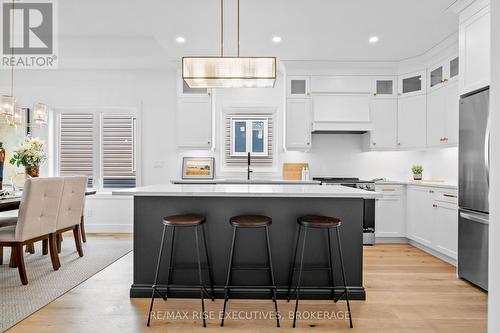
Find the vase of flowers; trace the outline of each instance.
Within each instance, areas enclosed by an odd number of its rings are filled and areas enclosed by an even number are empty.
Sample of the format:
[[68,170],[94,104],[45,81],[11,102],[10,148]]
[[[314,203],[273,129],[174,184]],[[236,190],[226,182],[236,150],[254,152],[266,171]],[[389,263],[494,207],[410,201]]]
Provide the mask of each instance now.
[[29,134],[25,139],[21,146],[14,150],[13,155],[9,162],[9,163],[18,167],[23,166],[27,175],[31,177],[39,177],[39,168],[42,163],[47,159],[45,144],[40,139],[31,137]]

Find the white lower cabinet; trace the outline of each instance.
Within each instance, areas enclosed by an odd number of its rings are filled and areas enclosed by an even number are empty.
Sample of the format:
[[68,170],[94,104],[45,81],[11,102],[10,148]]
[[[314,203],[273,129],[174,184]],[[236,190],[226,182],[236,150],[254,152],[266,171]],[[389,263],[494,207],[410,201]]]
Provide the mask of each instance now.
[[405,203],[404,186],[400,185],[376,185],[376,191],[384,194],[383,198],[376,199],[375,212],[375,236],[380,238],[385,237],[405,237],[406,231],[405,215],[404,214]]
[[407,236],[408,238],[424,245],[428,247],[432,247],[433,225],[434,220],[433,216],[434,212],[433,208],[434,196],[434,190],[427,188],[429,187],[408,186],[407,193],[407,213],[408,231]]
[[454,259],[457,259],[458,229],[458,208],[456,204],[436,201],[434,208],[434,222],[433,228],[435,231],[435,250],[444,254]]
[[408,226],[407,237],[412,240],[446,256],[453,259],[457,260],[458,224],[458,215],[457,190],[446,190],[421,186],[408,186],[407,193],[407,220]]

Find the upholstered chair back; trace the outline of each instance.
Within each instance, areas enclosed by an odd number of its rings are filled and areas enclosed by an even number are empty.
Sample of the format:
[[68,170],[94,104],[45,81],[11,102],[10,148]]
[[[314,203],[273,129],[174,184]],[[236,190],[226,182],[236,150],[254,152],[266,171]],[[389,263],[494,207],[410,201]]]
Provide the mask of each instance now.
[[69,177],[64,177],[64,182],[61,203],[60,205],[56,229],[59,230],[80,224],[84,206],[86,186],[87,184],[87,178],[84,176],[71,176]]
[[48,178],[33,178],[26,180],[23,192],[22,200],[20,205],[15,235],[16,241],[24,241],[55,232],[58,215],[61,199],[64,181],[63,177],[52,177]]

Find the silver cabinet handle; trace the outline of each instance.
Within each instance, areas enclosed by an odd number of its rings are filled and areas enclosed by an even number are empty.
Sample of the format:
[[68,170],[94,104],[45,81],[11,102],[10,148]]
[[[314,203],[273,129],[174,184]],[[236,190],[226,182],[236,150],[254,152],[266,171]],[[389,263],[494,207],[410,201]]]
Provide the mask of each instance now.
[[489,224],[489,217],[483,217],[476,215],[471,214],[463,212],[460,212],[460,216],[463,218],[476,222],[484,224]]
[[489,184],[490,168],[490,138],[491,118],[491,113],[489,113],[488,116],[487,124],[486,128],[484,148],[484,160],[486,171],[486,175],[488,184]]

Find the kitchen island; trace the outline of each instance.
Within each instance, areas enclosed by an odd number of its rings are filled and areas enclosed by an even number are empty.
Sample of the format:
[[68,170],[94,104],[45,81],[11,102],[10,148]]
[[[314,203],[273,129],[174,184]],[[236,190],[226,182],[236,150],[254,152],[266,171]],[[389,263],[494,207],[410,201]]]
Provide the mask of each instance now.
[[[310,214],[334,216],[342,219],[341,235],[346,271],[347,283],[352,299],[365,299],[365,291],[363,287],[363,254],[362,250],[363,210],[363,200],[379,198],[382,194],[341,186],[299,185],[280,185],[192,184],[163,184],[116,191],[112,195],[134,195],[134,269],[133,284],[130,290],[130,297],[150,297],[162,231],[162,217],[177,214],[195,213],[206,216],[205,230],[214,279],[216,297],[222,297],[227,270],[232,233],[232,226],[228,223],[231,216],[246,214],[259,214],[271,217],[273,222],[270,228],[271,246],[278,296],[282,298],[286,296],[288,275],[298,225],[296,221],[299,216]],[[176,228],[175,266],[186,268],[173,272],[173,283],[196,284],[198,276],[195,267],[196,258],[194,234],[190,228]],[[241,233],[235,253],[235,265],[261,265],[265,263],[265,235],[260,229],[250,229]],[[305,263],[315,266],[328,266],[327,234],[318,229],[310,232],[306,249]],[[232,284],[269,284],[266,271],[234,271]],[[328,272],[315,270],[304,274],[303,285],[319,286],[328,284]],[[250,298],[268,297],[267,291],[234,290],[233,297]],[[341,281],[336,242],[332,242],[335,281]],[[331,294],[318,290],[310,289],[303,292],[304,297],[315,298],[328,298]],[[169,246],[165,246],[163,271],[159,275],[160,284],[166,283]],[[199,297],[199,291],[177,290],[169,293],[175,297]]]

